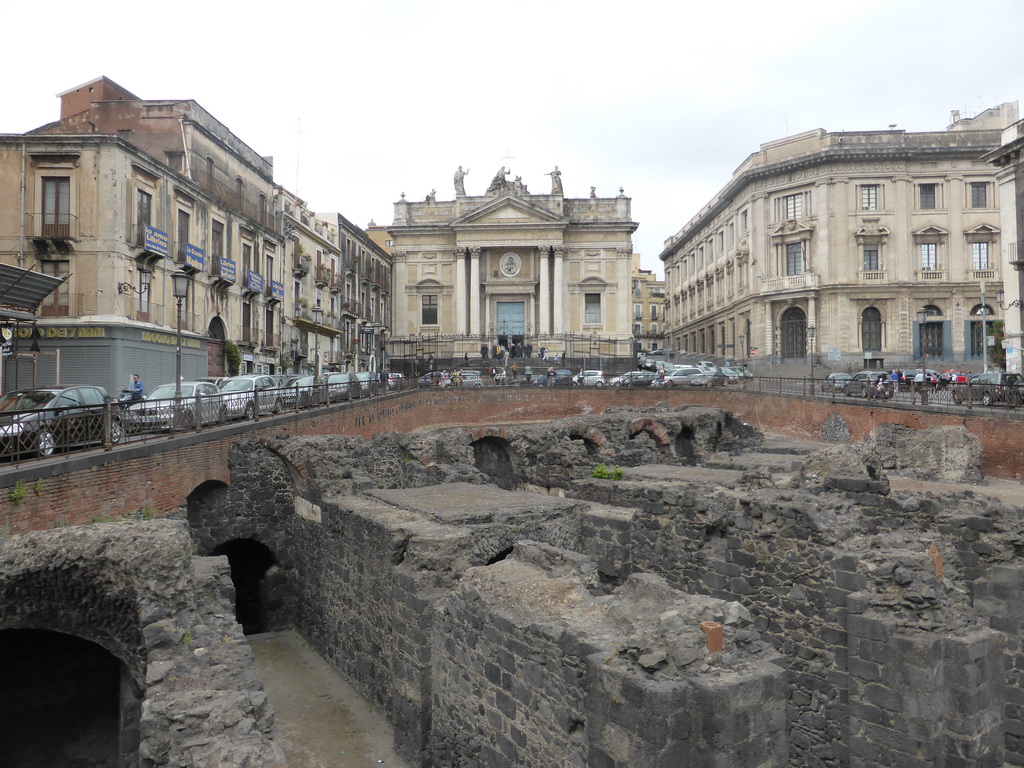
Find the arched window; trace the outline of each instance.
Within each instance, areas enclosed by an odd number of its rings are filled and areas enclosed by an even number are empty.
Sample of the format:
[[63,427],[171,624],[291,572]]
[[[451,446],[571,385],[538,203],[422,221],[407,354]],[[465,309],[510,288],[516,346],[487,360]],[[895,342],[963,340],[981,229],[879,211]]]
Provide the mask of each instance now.
[[882,319],[880,311],[874,307],[868,307],[863,311],[861,321],[861,339],[863,351],[881,351],[882,347]]

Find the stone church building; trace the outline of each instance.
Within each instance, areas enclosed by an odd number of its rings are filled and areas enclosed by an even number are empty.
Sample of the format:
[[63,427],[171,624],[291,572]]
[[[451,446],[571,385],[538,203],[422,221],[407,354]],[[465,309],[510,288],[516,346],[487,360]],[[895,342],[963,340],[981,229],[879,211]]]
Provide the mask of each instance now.
[[558,168],[551,172],[550,193],[531,194],[518,176],[511,182],[504,167],[494,176],[484,194],[465,194],[465,174],[460,167],[455,176],[455,200],[437,202],[433,191],[423,202],[396,201],[392,226],[395,298],[391,345],[394,357],[453,359],[474,358],[497,346],[543,348],[577,361],[592,356],[627,356],[632,352],[631,235],[639,225],[631,220],[631,200],[620,191],[615,198],[598,197],[592,186],[590,197],[579,199],[565,197]]

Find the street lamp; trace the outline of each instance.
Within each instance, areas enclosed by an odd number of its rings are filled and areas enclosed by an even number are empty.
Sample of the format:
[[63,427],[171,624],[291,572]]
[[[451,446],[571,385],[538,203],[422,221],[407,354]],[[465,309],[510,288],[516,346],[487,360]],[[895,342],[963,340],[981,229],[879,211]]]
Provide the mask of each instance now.
[[181,394],[181,318],[182,302],[188,296],[189,276],[185,271],[179,271],[172,274],[172,292],[176,302],[177,323],[176,348],[175,400],[180,400]]
[[813,325],[808,325],[807,329],[810,345],[810,374],[812,391],[813,393],[814,379],[814,369],[815,343],[816,327]]
[[996,300],[1001,310],[1005,311],[1011,308],[1022,308],[1021,299],[1016,299],[1005,305],[1003,303],[1005,296],[1005,292],[1001,290],[997,292]]
[[146,269],[138,268],[139,286],[138,288],[127,282],[122,282],[117,284],[117,290],[118,294],[123,295],[134,293],[141,295],[146,294],[150,287],[151,273]]
[[319,354],[319,329],[323,315],[323,308],[318,304],[313,307],[312,312],[313,320],[316,327],[314,330],[315,348],[315,356],[314,383],[318,381],[320,376],[321,360]]

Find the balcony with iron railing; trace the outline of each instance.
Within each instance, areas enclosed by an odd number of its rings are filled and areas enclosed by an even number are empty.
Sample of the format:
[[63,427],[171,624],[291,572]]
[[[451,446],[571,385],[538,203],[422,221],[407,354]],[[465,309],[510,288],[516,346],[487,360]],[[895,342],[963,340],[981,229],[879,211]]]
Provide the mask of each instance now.
[[260,337],[260,333],[258,328],[244,327],[241,330],[241,343],[249,345],[254,345],[259,343]]
[[77,240],[79,236],[79,224],[78,217],[68,213],[39,212],[37,213],[25,213],[26,234],[30,239],[64,240]]
[[314,277],[314,281],[318,288],[326,288],[331,282],[332,277],[330,267],[323,266],[317,266]]
[[295,253],[292,257],[292,274],[297,277],[302,277],[308,274],[312,265],[312,260],[310,256],[306,254]]

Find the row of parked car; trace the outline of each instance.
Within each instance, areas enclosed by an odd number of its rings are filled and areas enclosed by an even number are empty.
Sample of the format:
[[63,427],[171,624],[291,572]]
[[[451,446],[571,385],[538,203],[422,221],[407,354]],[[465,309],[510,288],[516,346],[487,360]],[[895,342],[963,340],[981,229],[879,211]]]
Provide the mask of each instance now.
[[[986,406],[1004,404],[1016,407],[1024,404],[1024,377],[1016,373],[997,370],[976,374],[960,370],[948,370],[941,373],[931,369],[923,369],[925,386],[931,391],[948,390],[950,399],[956,404],[978,402]],[[884,398],[893,397],[896,393],[911,391],[917,370],[911,370],[893,380],[890,371],[865,370],[853,374],[831,373],[826,376],[824,382],[825,389],[855,397],[873,396]]]
[[128,435],[175,430],[186,430],[274,413],[370,396],[384,387],[394,388],[400,385],[401,374],[389,374],[383,382],[377,373],[361,372],[357,373],[331,373],[316,379],[312,376],[247,375],[180,382],[180,399],[174,383],[156,386],[140,400],[114,399],[100,386],[39,387],[23,388],[0,396],[0,457],[15,458],[27,455],[49,456],[72,448],[109,442],[115,446]]

